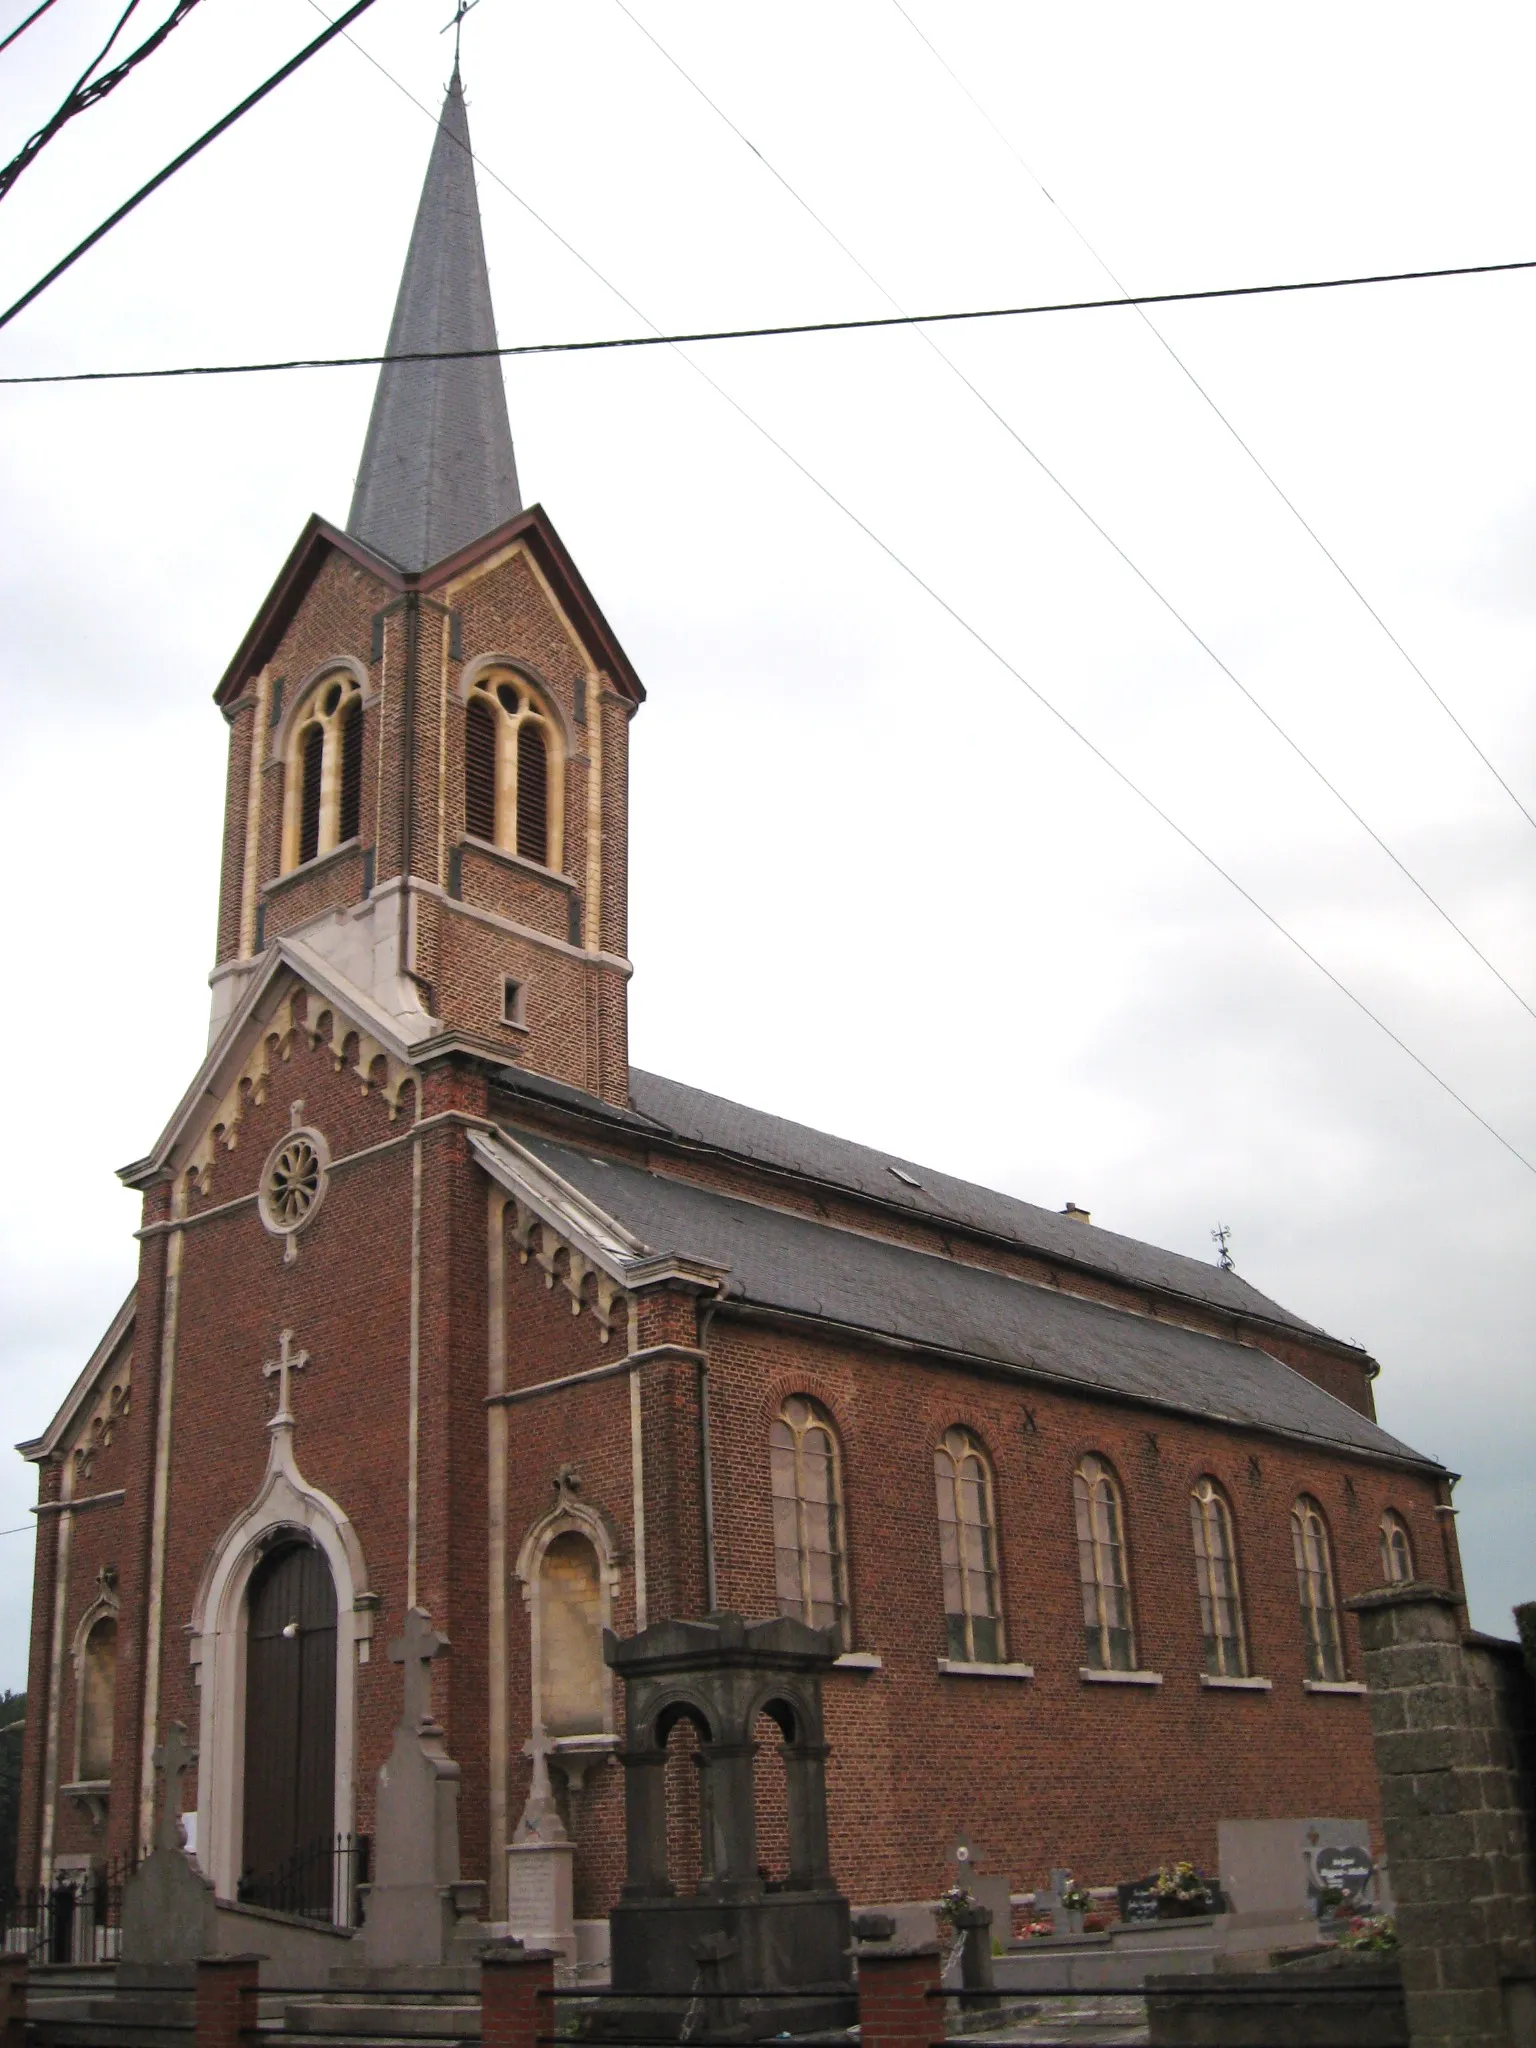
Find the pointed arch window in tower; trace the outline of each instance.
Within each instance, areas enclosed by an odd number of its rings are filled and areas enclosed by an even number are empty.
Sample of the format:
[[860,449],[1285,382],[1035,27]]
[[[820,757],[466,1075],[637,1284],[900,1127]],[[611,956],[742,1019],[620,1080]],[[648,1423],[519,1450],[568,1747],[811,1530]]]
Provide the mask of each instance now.
[[285,793],[281,868],[286,873],[361,836],[364,732],[362,693],[357,679],[347,671],[322,676],[296,705],[285,751]]
[[315,858],[319,850],[322,799],[324,732],[320,724],[310,724],[303,731],[301,745],[301,786],[298,860],[300,865]]
[[360,696],[351,696],[343,706],[340,719],[341,759],[338,829],[338,841],[344,843],[360,836],[363,759],[363,722]]
[[548,766],[543,726],[532,719],[523,719],[517,728],[517,849],[519,856],[548,865]]
[[471,836],[493,843],[496,838],[497,732],[495,714],[483,697],[475,696],[468,705],[466,729],[466,830]]

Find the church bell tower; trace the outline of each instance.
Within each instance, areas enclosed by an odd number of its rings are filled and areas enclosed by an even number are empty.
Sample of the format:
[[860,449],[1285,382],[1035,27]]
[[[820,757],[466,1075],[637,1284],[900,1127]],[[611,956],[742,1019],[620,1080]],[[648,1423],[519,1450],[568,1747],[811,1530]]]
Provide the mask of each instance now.
[[462,84],[456,67],[445,99],[404,266],[345,531],[312,516],[215,693],[231,730],[212,1030],[215,1042],[240,1019],[276,949],[308,980],[346,985],[411,1059],[464,1046],[619,1103],[627,1102],[627,724],[645,691],[542,507],[522,505],[497,344]]

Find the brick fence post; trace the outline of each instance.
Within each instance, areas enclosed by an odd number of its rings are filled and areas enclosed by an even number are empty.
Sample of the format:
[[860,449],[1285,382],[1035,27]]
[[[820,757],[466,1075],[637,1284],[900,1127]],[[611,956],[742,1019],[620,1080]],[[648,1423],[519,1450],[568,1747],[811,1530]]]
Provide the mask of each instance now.
[[28,1957],[24,1954],[0,1954],[0,2048],[25,2048],[27,2011]]
[[535,2036],[554,2034],[556,2015],[550,1994],[554,1986],[554,1951],[528,1949],[512,1942],[490,1944],[481,1949],[481,2048],[534,2048]]
[[1454,1594],[1416,1580],[1360,1596],[1347,1604],[1359,1615],[1385,1836],[1397,1916],[1409,2035],[1416,2048],[1508,2048],[1504,1979],[1530,1970],[1536,1951],[1529,1775],[1530,1687],[1517,1652],[1490,1639],[1465,1636]]
[[893,1945],[862,1947],[857,1950],[860,2039],[861,2048],[927,2048],[945,2035],[945,2013],[934,1995],[940,1988],[940,1951],[937,1944]]
[[203,1957],[196,1964],[195,2022],[194,2048],[251,2048],[258,2020],[259,1955],[237,1954]]

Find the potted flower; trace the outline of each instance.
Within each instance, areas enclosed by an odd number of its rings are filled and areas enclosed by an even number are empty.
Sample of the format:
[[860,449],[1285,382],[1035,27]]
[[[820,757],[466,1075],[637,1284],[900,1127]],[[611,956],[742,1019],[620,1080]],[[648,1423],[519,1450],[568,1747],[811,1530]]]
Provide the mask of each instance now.
[[1399,1948],[1399,1939],[1393,1918],[1389,1915],[1353,1917],[1339,1938],[1340,1948],[1363,1954],[1390,1954]]
[[1154,1881],[1152,1891],[1158,1902],[1159,1918],[1178,1918],[1205,1915],[1213,1910],[1213,1896],[1210,1886],[1201,1878],[1194,1865],[1185,1859],[1170,1866],[1163,1866]]
[[958,1882],[949,1886],[941,1896],[935,1909],[936,1916],[954,1932],[962,1933],[973,1927],[990,1926],[992,1918],[991,1909],[980,1906],[969,1889]]

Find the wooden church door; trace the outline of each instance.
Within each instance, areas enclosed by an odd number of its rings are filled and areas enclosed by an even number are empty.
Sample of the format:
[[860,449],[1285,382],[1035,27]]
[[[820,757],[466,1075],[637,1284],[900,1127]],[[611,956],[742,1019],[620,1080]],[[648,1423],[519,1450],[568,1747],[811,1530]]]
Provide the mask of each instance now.
[[334,1583],[324,1553],[310,1544],[290,1544],[267,1555],[254,1573],[249,1587],[241,1897],[276,1909],[331,1917],[335,1837],[335,1702],[337,1611]]

